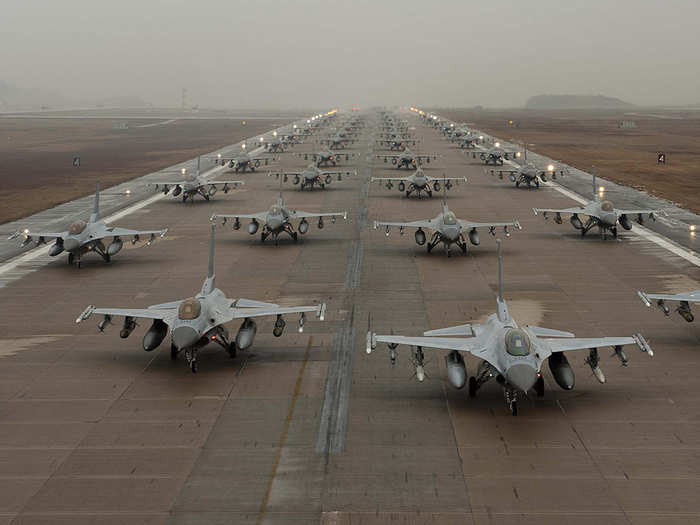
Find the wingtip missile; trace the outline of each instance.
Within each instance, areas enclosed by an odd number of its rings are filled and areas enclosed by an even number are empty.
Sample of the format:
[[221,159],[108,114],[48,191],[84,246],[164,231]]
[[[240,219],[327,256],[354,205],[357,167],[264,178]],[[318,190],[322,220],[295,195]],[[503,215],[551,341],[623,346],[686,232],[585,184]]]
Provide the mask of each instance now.
[[651,302],[648,296],[643,292],[638,290],[637,294],[641,300],[647,307],[651,307]]
[[96,308],[92,305],[88,305],[78,317],[76,318],[75,323],[78,324],[83,321],[87,320],[92,314]]

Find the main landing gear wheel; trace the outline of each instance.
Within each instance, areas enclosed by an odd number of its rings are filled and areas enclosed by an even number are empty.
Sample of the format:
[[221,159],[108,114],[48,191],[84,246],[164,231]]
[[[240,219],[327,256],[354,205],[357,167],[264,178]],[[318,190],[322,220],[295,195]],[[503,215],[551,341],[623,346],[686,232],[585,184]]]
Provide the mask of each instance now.
[[469,397],[473,398],[476,396],[477,388],[477,382],[476,377],[470,375],[469,380],[468,391]]
[[537,397],[543,397],[544,395],[544,382],[543,377],[540,376],[535,383],[534,387],[533,387],[536,393]]
[[170,357],[173,361],[177,360],[177,357],[179,352],[177,348],[174,344],[171,343],[170,353]]
[[517,408],[517,401],[513,400],[510,407],[511,408],[512,416],[517,416],[518,413]]
[[68,256],[68,263],[69,265],[73,265],[75,261],[75,257],[73,253],[69,253]]
[[198,368],[197,366],[197,362],[196,360],[192,360],[190,363],[190,366],[192,373],[196,373]]
[[109,254],[105,253],[103,256],[103,259],[105,263],[110,263],[111,261],[111,256]]
[[298,240],[298,234],[297,232],[293,232],[292,237],[294,242],[297,242]]
[[519,189],[520,183],[519,179],[518,182],[517,180],[515,184],[517,189],[518,187]]
[[540,185],[540,184],[538,180],[535,180],[535,184],[538,189]]
[[236,357],[237,355],[237,349],[235,341],[233,342],[232,342],[228,345],[227,352],[232,359]]
[[429,253],[431,252],[433,247],[431,243],[428,243],[426,247],[427,248],[427,252]]

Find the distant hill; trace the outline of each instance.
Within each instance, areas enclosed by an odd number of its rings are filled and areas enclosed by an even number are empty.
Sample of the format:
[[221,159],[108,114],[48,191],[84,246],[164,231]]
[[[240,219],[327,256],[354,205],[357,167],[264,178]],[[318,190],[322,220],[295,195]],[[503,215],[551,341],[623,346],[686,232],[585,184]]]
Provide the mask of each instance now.
[[583,95],[539,95],[529,98],[524,106],[529,109],[604,109],[627,108],[635,106],[617,98],[600,95],[591,96]]

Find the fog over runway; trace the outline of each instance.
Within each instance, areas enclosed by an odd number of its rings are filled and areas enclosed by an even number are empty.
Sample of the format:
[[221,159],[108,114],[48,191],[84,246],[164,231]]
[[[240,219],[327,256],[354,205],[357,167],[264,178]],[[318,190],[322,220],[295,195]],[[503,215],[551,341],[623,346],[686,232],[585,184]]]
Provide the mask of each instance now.
[[430,3],[402,0],[345,2],[338,0],[256,1],[145,2],[130,0],[106,4],[83,0],[66,0],[59,3],[5,0],[0,25],[0,56],[4,80],[19,87],[45,89],[76,103],[134,97],[157,106],[181,106],[181,89],[186,88],[186,106],[240,108],[316,108],[357,105],[408,103],[434,107],[521,106],[530,96],[552,93],[614,96],[639,105],[699,104],[700,75],[697,65],[699,3],[693,0],[677,0],[670,3],[630,0],[611,2],[592,0],[584,4],[545,0],[524,3],[516,0],[476,3],[451,0]]

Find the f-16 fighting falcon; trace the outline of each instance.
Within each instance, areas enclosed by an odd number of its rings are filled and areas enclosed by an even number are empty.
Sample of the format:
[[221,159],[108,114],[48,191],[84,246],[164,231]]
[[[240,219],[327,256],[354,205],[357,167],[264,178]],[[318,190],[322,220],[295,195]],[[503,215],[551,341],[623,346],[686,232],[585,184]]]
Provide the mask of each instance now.
[[467,251],[467,243],[464,236],[468,236],[470,242],[475,246],[481,244],[477,228],[489,228],[489,232],[495,236],[496,227],[502,227],[506,236],[511,236],[507,227],[522,228],[517,220],[510,222],[492,222],[480,223],[458,219],[443,200],[441,213],[436,218],[409,222],[396,222],[374,221],[374,228],[385,227],[387,237],[391,227],[398,227],[402,236],[405,228],[416,228],[415,237],[416,243],[421,246],[425,244],[427,239],[424,229],[433,231],[432,236],[426,247],[429,254],[435,246],[441,243],[445,246],[447,257],[451,256],[450,248],[452,244],[456,244],[465,255]]
[[[240,230],[240,219],[250,219],[251,221],[248,226],[248,233],[252,235],[256,234],[262,223],[261,236],[261,242],[265,241],[268,236],[272,236],[277,245],[279,233],[287,233],[296,243],[299,234],[305,235],[309,229],[309,223],[307,219],[318,218],[318,228],[322,229],[324,225],[323,217],[330,217],[332,223],[335,223],[337,216],[347,220],[347,212],[314,213],[291,209],[286,204],[280,191],[280,197],[267,211],[251,214],[212,214],[211,221],[222,219],[225,225],[228,219],[234,219],[233,230]],[[296,232],[292,223],[296,219],[301,219]]]
[[[626,230],[632,230],[630,216],[637,215],[637,222],[643,225],[643,215],[647,213],[650,219],[655,220],[655,213],[664,213],[660,210],[640,209],[623,210],[614,208],[610,200],[601,200],[596,183],[596,176],[593,174],[593,200],[588,202],[585,206],[562,209],[540,208],[533,208],[533,212],[536,216],[541,211],[546,221],[549,213],[555,213],[554,221],[558,224],[562,224],[562,213],[571,214],[570,221],[573,227],[581,232],[582,238],[592,228],[597,226],[603,238],[608,230],[612,233],[613,238],[617,238],[617,225],[619,224]],[[587,215],[588,219],[585,224],[581,220],[579,215]]]
[[218,186],[222,186],[222,190],[226,195],[229,191],[231,186],[235,187],[239,185],[244,185],[243,181],[236,180],[224,181],[210,181],[204,178],[200,172],[200,159],[198,156],[196,172],[195,175],[187,177],[185,167],[180,171],[185,178],[179,181],[167,181],[148,184],[154,186],[156,190],[161,190],[164,194],[168,194],[173,187],[173,196],[176,197],[181,194],[183,203],[189,200],[193,204],[195,196],[199,195],[207,201],[216,194],[218,190]]
[[667,301],[677,301],[679,304],[675,311],[685,320],[690,323],[694,321],[694,315],[691,310],[690,303],[696,303],[700,302],[700,290],[686,292],[675,294],[659,294],[647,293],[640,291],[637,292],[643,303],[649,308],[652,304],[653,300],[657,308],[664,312],[665,316],[670,316],[670,307],[664,303]]
[[378,155],[375,157],[383,159],[384,163],[386,163],[391,159],[392,164],[396,166],[398,170],[404,167],[407,169],[415,169],[425,161],[426,163],[430,163],[431,159],[436,160],[438,155],[414,154],[407,146],[402,153],[390,155]]
[[284,153],[287,148],[299,143],[283,136],[283,137],[278,136],[277,130],[273,132],[273,137],[270,141],[264,142],[264,147],[267,152],[272,153]]
[[457,143],[460,149],[475,149],[477,145],[483,141],[483,135],[463,135],[451,140],[456,143]]
[[[552,179],[556,180],[557,174],[554,164],[549,164],[546,169],[541,169],[532,163],[527,163],[521,166],[516,169],[508,170],[501,169],[497,170],[491,169],[490,171],[493,176],[497,171],[500,179],[503,179],[503,174],[508,172],[511,182],[514,182],[516,187],[526,184],[529,189],[533,184],[539,189],[540,178],[543,182],[547,182],[547,174],[551,175]],[[561,177],[565,174],[564,170],[558,170]]]
[[334,136],[329,137],[320,139],[320,143],[327,145],[328,148],[332,150],[341,149],[346,149],[348,145],[354,143],[356,140],[348,136],[337,132]]
[[506,151],[501,147],[500,143],[496,142],[493,147],[487,151],[483,151],[479,153],[475,152],[472,152],[472,158],[474,158],[478,155],[481,161],[486,165],[492,164],[493,165],[503,165],[505,160],[509,160],[510,158],[515,156],[516,152],[512,151]]
[[283,182],[287,182],[290,176],[294,185],[299,184],[302,191],[306,188],[312,189],[317,186],[325,190],[325,186],[331,184],[333,176],[337,176],[337,181],[342,181],[342,176],[356,175],[357,171],[335,171],[321,170],[313,164],[311,164],[301,171],[276,172],[272,172],[267,175],[271,176],[282,177]]
[[[168,229],[152,230],[134,230],[109,226],[100,220],[99,201],[100,186],[98,182],[94,200],[93,211],[88,220],[78,220],[72,223],[67,231],[58,233],[34,232],[27,229],[21,232],[16,232],[8,238],[11,240],[23,235],[22,247],[28,244],[36,237],[36,246],[46,243],[47,238],[56,240],[49,250],[49,255],[53,257],[65,251],[68,253],[68,264],[80,267],[82,255],[92,252],[99,254],[105,262],[110,262],[112,256],[116,255],[123,247],[123,237],[132,237],[132,245],[140,240],[142,236],[150,236],[146,245],[151,245],[158,234],[162,239],[166,234]],[[109,237],[113,239],[105,248],[103,240]]]
[[251,155],[245,152],[246,145],[243,143],[241,153],[231,158],[220,158],[222,165],[228,163],[229,168],[234,169],[235,172],[245,172],[247,168],[252,172],[263,164],[266,166],[271,162],[276,161],[275,157]]
[[381,147],[390,151],[403,151],[410,145],[415,146],[418,141],[417,139],[413,139],[397,137],[387,139],[382,139],[376,140],[376,144]]
[[445,177],[439,178],[426,175],[419,166],[414,173],[406,177],[372,177],[371,182],[385,183],[386,189],[392,189],[394,183],[397,183],[399,192],[406,192],[406,197],[410,197],[414,191],[420,199],[423,192],[429,197],[432,197],[433,190],[439,192],[441,188],[441,182],[446,190],[450,190],[453,186],[453,182],[457,184],[468,181],[465,177]]
[[334,168],[343,158],[346,162],[357,154],[354,153],[345,153],[335,152],[329,149],[325,149],[314,153],[295,153],[295,156],[308,160],[311,158],[317,167],[325,167],[331,164]]
[[[298,324],[299,332],[303,331],[306,312],[315,312],[322,322],[327,308],[324,302],[316,306],[283,307],[279,305],[245,299],[231,299],[215,286],[214,261],[214,249],[215,225],[211,225],[211,232],[208,275],[203,284],[200,292],[193,297],[168,303],[153,305],[143,309],[97,308],[91,305],[86,308],[76,320],[76,324],[86,320],[93,314],[104,315],[97,327],[102,332],[115,316],[125,317],[120,333],[120,338],[127,338],[137,326],[136,319],[149,319],[153,321],[142,342],[143,349],[149,352],[155,350],[165,338],[169,329],[171,336],[171,359],[175,360],[180,352],[184,351],[187,362],[192,372],[197,372],[197,351],[211,342],[218,343],[233,359],[239,350],[246,350],[252,345],[257,329],[254,317],[277,316],[272,335],[280,338],[286,325],[282,315],[300,313]],[[229,337],[228,331],[224,325],[235,319],[244,319],[234,340]]]
[[598,348],[608,346],[614,348],[614,354],[625,366],[628,362],[622,346],[634,344],[642,351],[652,356],[653,351],[641,334],[625,337],[576,338],[573,333],[534,326],[520,326],[510,315],[503,293],[501,241],[497,239],[498,247],[498,288],[497,311],[488,317],[485,324],[467,324],[424,332],[423,337],[412,337],[389,335],[378,335],[370,330],[367,335],[366,353],[371,353],[379,342],[387,343],[392,364],[396,362],[396,349],[399,344],[416,347],[412,355],[416,378],[422,382],[425,376],[423,348],[427,347],[447,351],[445,358],[448,382],[459,390],[466,384],[468,375],[463,356],[459,352],[468,352],[481,360],[475,376],[469,377],[469,396],[474,397],[483,384],[494,377],[503,388],[506,402],[513,416],[517,415],[517,398],[520,393],[527,394],[530,389],[534,389],[538,397],[544,396],[544,382],[542,376],[542,364],[548,359],[549,368],[557,384],[564,390],[573,390],[575,381],[574,373],[564,353],[571,350],[590,349],[586,361],[599,381],[604,384],[605,378],[599,364]]

